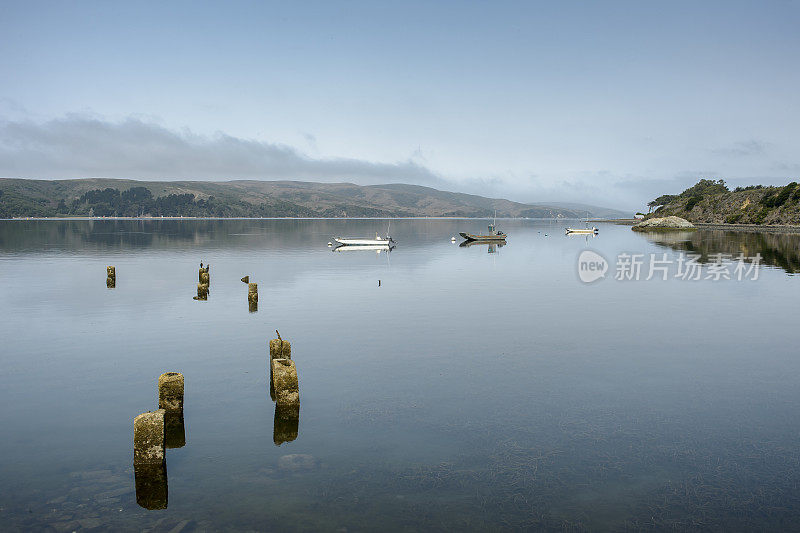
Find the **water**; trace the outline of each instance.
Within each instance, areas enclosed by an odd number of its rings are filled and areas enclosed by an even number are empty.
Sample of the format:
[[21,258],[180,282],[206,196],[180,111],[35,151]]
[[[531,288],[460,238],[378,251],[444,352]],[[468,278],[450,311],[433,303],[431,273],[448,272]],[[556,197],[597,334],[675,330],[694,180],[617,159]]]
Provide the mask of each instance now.
[[[478,232],[485,221],[399,220],[391,224],[398,247],[391,253],[333,252],[325,245],[335,233],[359,236],[385,232],[385,220],[236,220],[224,221],[0,221],[0,427],[0,530],[142,529],[327,531],[394,530],[574,529],[578,530],[795,528],[800,518],[800,435],[796,312],[800,237],[709,232],[647,236],[623,226],[601,225],[598,238],[564,237],[562,226],[543,221],[500,221],[509,243],[490,254],[487,246],[458,247],[449,240],[460,231]],[[156,379],[167,370],[185,374],[185,446],[167,450],[168,509],[148,511],[136,504],[132,458],[132,418],[157,406]],[[614,280],[616,258],[620,252],[666,255],[672,261],[684,252],[700,253],[705,270],[715,253],[764,256],[757,280]],[[267,343],[277,329],[290,341],[300,380],[301,408],[296,440],[274,445],[274,406],[268,394]],[[577,256],[588,247],[611,262],[606,278],[587,285],[577,278]],[[195,301],[199,261],[212,264],[209,300]],[[259,285],[258,311],[249,312],[244,274]],[[116,265],[117,288],[105,288],[105,265]]]

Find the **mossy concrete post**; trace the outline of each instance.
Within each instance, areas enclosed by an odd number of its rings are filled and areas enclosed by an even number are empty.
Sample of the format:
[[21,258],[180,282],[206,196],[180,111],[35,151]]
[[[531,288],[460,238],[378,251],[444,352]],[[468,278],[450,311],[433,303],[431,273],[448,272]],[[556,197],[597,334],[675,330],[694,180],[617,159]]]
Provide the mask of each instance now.
[[162,464],[165,460],[165,422],[164,417],[165,411],[162,409],[137,415],[134,420],[134,464]]
[[288,341],[280,339],[270,339],[269,344],[270,360],[277,359],[291,359],[291,343]]
[[197,288],[197,298],[195,299],[202,300],[207,300],[208,298],[209,286],[208,284],[204,284],[198,283]]
[[277,404],[282,406],[299,405],[299,385],[297,373],[294,362],[290,359],[273,359],[271,362],[272,376],[271,380],[275,395],[275,400]]
[[276,404],[274,417],[273,440],[274,444],[279,446],[284,443],[293,441],[298,437],[299,417],[299,404],[285,405]]
[[160,375],[158,379],[159,408],[169,411],[183,411],[184,399],[184,378],[183,374],[176,372],[167,372]]
[[258,288],[257,283],[249,283],[248,286],[248,301],[253,302],[258,302]]
[[138,505],[149,510],[153,510],[166,509],[168,504],[168,487],[166,463],[159,464],[134,464],[136,500]]

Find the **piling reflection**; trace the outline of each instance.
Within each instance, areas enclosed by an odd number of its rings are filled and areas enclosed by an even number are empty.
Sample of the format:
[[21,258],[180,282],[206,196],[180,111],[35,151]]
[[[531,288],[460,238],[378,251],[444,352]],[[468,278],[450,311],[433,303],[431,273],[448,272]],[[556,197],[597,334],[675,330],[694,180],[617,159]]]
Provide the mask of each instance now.
[[678,251],[699,255],[699,263],[715,262],[717,254],[724,254],[735,258],[742,255],[746,261],[760,253],[762,264],[777,267],[788,273],[800,273],[800,234],[788,234],[743,232],[716,230],[701,230],[693,232],[656,232],[640,233],[644,238],[658,245]]
[[185,428],[183,414],[182,410],[180,411],[166,411],[164,416],[165,426],[165,447],[171,449],[176,448],[180,448],[186,445]]
[[168,487],[166,463],[160,464],[134,464],[136,501],[138,505],[149,510],[155,510],[166,509],[168,504]]
[[299,404],[291,405],[282,405],[276,404],[275,408],[274,419],[273,441],[275,445],[279,446],[284,443],[293,441],[298,437],[299,417]]

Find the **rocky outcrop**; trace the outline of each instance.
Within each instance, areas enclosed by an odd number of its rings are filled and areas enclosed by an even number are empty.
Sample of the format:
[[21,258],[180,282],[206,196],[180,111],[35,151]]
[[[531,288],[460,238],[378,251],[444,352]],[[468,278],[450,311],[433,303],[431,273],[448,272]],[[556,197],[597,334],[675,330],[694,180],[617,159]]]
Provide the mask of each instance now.
[[696,230],[696,227],[690,222],[685,219],[675,216],[667,216],[669,217],[657,218],[650,218],[632,227],[633,231],[651,231],[674,230],[678,230],[687,231]]

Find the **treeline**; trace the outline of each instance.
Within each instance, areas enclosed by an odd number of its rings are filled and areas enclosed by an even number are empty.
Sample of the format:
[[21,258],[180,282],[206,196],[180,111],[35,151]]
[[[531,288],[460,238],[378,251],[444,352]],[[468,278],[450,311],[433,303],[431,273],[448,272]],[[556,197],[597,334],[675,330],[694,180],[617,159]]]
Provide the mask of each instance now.
[[317,214],[310,210],[292,203],[276,200],[270,203],[252,204],[231,198],[219,199],[213,196],[198,199],[193,193],[174,194],[158,197],[154,197],[151,191],[144,187],[133,187],[123,191],[113,188],[97,189],[86,192],[76,199],[69,201],[63,198],[56,201],[29,197],[16,191],[4,194],[0,189],[0,218],[72,216],[115,217],[293,217],[315,216]]
[[662,195],[647,204],[655,216],[679,215],[693,222],[723,222],[733,224],[800,224],[800,186],[793,181],[784,186],[771,186],[755,185],[736,187],[732,192],[723,180],[701,179],[698,183],[677,195]]

